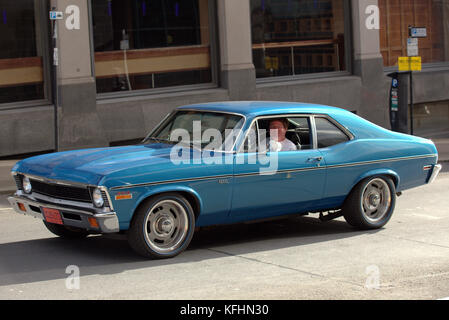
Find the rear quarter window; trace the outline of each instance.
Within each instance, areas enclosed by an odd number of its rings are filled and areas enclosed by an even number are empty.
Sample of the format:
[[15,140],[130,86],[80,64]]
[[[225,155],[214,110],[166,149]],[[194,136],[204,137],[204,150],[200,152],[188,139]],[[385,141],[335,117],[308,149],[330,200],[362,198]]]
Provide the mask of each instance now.
[[348,142],[350,139],[343,131],[330,121],[325,118],[321,118],[317,117],[319,118],[315,118],[316,130],[317,132],[318,148],[326,148],[334,146],[343,143]]

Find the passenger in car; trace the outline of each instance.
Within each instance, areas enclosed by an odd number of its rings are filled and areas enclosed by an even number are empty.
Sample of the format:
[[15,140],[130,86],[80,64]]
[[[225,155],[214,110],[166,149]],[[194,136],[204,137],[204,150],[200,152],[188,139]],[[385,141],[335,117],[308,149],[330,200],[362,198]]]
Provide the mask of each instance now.
[[271,121],[269,126],[270,132],[270,138],[269,147],[271,152],[277,152],[294,151],[298,150],[296,146],[293,142],[286,138],[286,134],[288,129],[289,124],[287,119],[276,119]]

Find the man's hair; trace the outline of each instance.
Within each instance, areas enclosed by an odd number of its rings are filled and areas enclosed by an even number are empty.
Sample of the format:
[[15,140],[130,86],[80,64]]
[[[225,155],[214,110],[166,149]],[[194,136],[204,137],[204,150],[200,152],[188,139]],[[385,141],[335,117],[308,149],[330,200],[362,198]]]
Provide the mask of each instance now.
[[276,118],[278,119],[273,119],[269,122],[271,123],[275,121],[278,121],[282,123],[287,130],[289,127],[289,121],[285,118]]

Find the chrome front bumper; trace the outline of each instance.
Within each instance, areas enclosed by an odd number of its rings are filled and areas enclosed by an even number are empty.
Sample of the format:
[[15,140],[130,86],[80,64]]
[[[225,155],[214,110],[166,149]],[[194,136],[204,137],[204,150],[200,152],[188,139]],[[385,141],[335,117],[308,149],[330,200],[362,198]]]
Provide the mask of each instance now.
[[442,169],[442,165],[438,165],[440,164],[436,165],[435,165],[433,169],[432,173],[429,179],[428,184],[429,184],[433,183],[436,179],[438,175]]
[[[90,212],[83,208],[67,207],[63,205],[45,203],[15,194],[14,196],[8,197],[8,201],[17,213],[22,214],[46,221],[41,208],[55,209],[60,211],[62,220],[64,225],[83,229],[97,233],[116,233],[120,231],[118,218],[115,212],[97,213]],[[89,218],[95,218],[98,223],[98,227],[93,227],[89,221]],[[22,203],[24,211],[18,206]]]

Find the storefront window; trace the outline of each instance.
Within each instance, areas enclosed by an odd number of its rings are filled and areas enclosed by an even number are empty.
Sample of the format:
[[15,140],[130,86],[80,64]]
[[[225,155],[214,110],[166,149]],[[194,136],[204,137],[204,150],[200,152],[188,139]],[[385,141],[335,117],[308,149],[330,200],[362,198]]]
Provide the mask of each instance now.
[[251,0],[251,13],[253,60],[255,65],[258,78],[282,76],[290,76],[314,73],[341,71],[346,70],[345,59],[345,37],[344,0]]
[[206,83],[212,82],[211,69],[211,56],[209,24],[209,0],[92,0],[95,55],[95,67],[98,93],[103,93],[121,91],[127,91]]
[[379,7],[381,14],[380,45],[385,67],[398,65],[398,57],[407,56],[407,39],[409,36],[408,26],[426,27],[428,37],[423,39],[419,39],[419,54],[422,58],[422,63],[432,63],[449,61],[449,43],[448,39],[449,21],[449,0],[411,0],[407,1],[397,0],[379,0]]
[[440,139],[446,139],[449,135],[449,101],[441,101],[435,102],[417,104],[414,105],[414,131],[417,136],[424,137],[435,140]]
[[6,103],[40,99],[44,99],[44,84],[42,50],[39,44],[41,35],[37,24],[40,1],[28,0],[18,0],[14,1],[6,0],[0,0],[0,103]]

